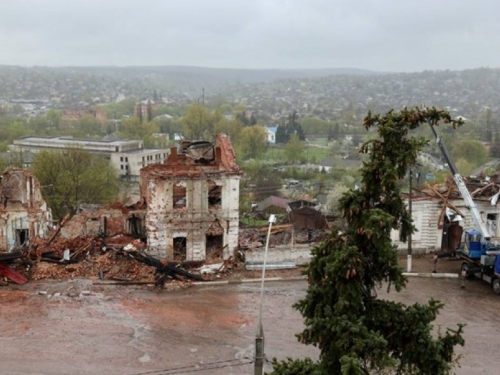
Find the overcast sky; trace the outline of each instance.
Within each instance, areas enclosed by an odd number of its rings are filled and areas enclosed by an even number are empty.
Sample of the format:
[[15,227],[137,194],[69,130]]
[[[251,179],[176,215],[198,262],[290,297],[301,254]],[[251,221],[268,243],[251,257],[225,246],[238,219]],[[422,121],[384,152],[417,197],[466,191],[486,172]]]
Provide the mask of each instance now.
[[185,65],[230,68],[360,68],[381,71],[403,71],[408,72],[443,69],[459,70],[482,67],[500,67],[500,1],[492,0],[141,0],[0,0],[0,64],[17,65],[77,66],[100,65]]

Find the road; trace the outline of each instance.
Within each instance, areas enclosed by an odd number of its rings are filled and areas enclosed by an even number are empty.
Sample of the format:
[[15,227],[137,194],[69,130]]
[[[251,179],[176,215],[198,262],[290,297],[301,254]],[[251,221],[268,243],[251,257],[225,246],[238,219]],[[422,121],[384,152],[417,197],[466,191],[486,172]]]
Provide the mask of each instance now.
[[[2,305],[0,312],[0,374],[56,375],[69,374],[149,374],[253,374],[253,365],[249,364],[254,354],[254,338],[258,319],[259,283],[190,288],[174,291],[155,291],[131,289],[127,287],[96,287],[83,279],[67,282],[38,284],[32,283],[27,291],[0,290]],[[500,363],[497,349],[500,345],[500,326],[498,316],[500,309],[500,297],[494,294],[488,285],[480,281],[468,281],[465,289],[460,289],[460,281],[456,279],[411,278],[407,289],[400,293],[380,291],[379,297],[408,303],[425,302],[431,297],[443,301],[446,305],[436,323],[436,328],[454,327],[458,322],[467,323],[465,332],[466,346],[459,350],[461,368],[456,369],[456,375],[497,374]],[[307,285],[305,281],[266,283],[263,310],[263,323],[266,340],[265,351],[268,358],[294,356],[317,356],[316,348],[301,346],[293,335],[302,329],[302,317],[290,306],[304,295]],[[91,290],[91,295],[82,295],[82,290]],[[48,295],[37,294],[42,288]]]

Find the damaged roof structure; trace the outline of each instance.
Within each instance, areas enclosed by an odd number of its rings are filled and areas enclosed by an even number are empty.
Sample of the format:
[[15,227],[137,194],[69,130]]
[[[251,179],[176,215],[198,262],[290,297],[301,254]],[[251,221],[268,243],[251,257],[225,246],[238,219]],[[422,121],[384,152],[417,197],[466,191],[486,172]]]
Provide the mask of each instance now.
[[146,206],[145,224],[149,255],[169,259],[194,261],[203,260],[215,253],[227,259],[233,255],[238,245],[239,211],[239,185],[242,172],[236,163],[234,150],[228,135],[218,134],[214,142],[196,141],[198,142],[183,141],[180,148],[173,147],[168,158],[164,163],[147,166],[141,170],[140,183],[141,202]]
[[[449,213],[460,215],[462,219],[459,224],[464,230],[475,228],[470,212],[460,194],[452,177],[443,183],[437,184],[428,184],[421,190],[414,189],[412,193],[412,219],[417,230],[412,236],[412,248],[419,253],[432,252],[438,249],[446,251],[450,243],[456,243],[457,239],[448,238],[453,232],[449,227],[456,225]],[[499,221],[500,217],[500,211],[497,205],[500,194],[500,173],[490,176],[474,176],[464,177],[464,181],[494,240],[500,237]],[[396,230],[390,235],[400,250],[406,249],[408,244],[399,241],[399,234]]]

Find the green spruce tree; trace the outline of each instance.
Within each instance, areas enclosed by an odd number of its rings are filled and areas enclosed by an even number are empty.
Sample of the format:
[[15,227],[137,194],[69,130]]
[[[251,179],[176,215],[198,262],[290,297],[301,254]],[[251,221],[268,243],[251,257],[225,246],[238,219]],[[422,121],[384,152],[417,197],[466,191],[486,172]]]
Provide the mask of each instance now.
[[433,108],[417,109],[405,109],[400,112],[390,111],[383,116],[368,114],[364,120],[365,129],[377,128],[378,137],[363,144],[360,151],[370,157],[361,167],[362,185],[360,189],[347,191],[340,200],[339,207],[346,222],[346,231],[333,229],[325,241],[313,249],[313,258],[307,270],[309,285],[306,296],[295,305],[304,317],[305,329],[297,336],[301,343],[317,346],[320,350],[319,360],[301,359],[273,360],[274,370],[272,374],[291,375],[337,375],[398,374],[440,375],[449,374],[453,367],[455,346],[465,344],[462,335],[463,325],[458,325],[456,330],[449,329],[444,333],[433,332],[433,322],[444,304],[432,299],[426,304],[406,305],[377,298],[377,289],[384,285],[399,291],[406,286],[406,280],[398,263],[397,247],[391,242],[390,232],[394,229],[399,230],[402,242],[415,230],[410,216],[401,197],[398,181],[407,175],[409,167],[415,163],[418,151],[427,143],[426,139],[413,137],[410,132],[424,122],[436,126],[439,122],[450,123],[455,128],[461,122],[452,120],[448,112]]

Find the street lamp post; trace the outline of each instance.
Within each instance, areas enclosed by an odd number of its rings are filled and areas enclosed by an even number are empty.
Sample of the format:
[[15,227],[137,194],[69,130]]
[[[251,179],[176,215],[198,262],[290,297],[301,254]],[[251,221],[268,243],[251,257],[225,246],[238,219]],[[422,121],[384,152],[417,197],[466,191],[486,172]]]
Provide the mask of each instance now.
[[[407,272],[411,272],[412,268],[412,235],[411,230],[408,237],[408,245],[407,266]],[[410,169],[409,178],[409,203],[408,205],[410,218],[412,219],[412,189],[413,173],[412,169]],[[417,171],[415,174],[417,181],[417,185],[419,184],[420,180],[420,172]]]
[[260,303],[259,310],[259,318],[255,341],[255,356],[254,375],[262,375],[265,355],[264,354],[264,334],[262,320],[263,297],[264,287],[265,274],[267,259],[267,255],[269,244],[270,234],[272,226],[276,219],[275,215],[271,214],[269,218],[269,226],[266,241],[265,251],[264,256],[264,260],[262,272],[261,285]]

